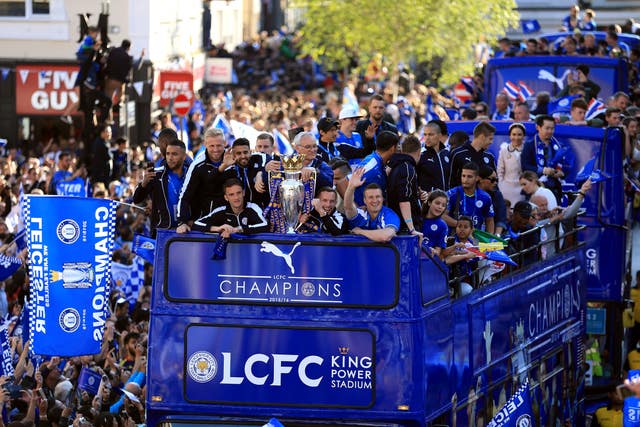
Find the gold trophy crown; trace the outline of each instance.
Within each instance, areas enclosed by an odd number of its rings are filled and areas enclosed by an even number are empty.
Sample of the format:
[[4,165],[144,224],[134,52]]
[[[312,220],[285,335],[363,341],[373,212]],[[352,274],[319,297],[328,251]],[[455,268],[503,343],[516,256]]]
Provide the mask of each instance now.
[[291,155],[282,157],[282,162],[284,170],[288,172],[296,172],[301,170],[303,166],[303,163],[305,156],[304,154],[295,154]]

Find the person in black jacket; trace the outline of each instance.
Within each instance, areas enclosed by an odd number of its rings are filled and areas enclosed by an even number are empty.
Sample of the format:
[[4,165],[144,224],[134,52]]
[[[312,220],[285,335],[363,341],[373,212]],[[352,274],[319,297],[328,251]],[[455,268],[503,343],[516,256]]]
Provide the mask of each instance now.
[[418,171],[419,187],[423,190],[429,192],[438,189],[445,191],[449,190],[449,178],[451,169],[450,154],[444,145],[448,133],[446,123],[439,120],[432,120],[424,127],[425,149],[419,159],[417,167]]
[[268,232],[269,228],[267,221],[263,215],[262,210],[258,205],[250,202],[245,202],[242,184],[238,179],[233,178],[226,181],[223,186],[225,204],[216,208],[209,214],[197,220],[193,224],[193,231],[201,231],[219,233],[225,238],[229,238],[232,233],[239,233],[250,234]]
[[323,187],[318,190],[318,198],[312,201],[313,208],[309,213],[300,215],[300,224],[299,228],[300,232],[305,233],[316,232],[329,234],[336,236],[349,233],[349,224],[343,214],[336,209],[337,199],[337,194],[336,190],[330,187]]
[[133,203],[139,204],[144,201],[147,197],[151,196],[151,219],[152,235],[155,235],[156,229],[168,229],[177,227],[177,208],[180,192],[185,178],[187,167],[184,162],[186,157],[186,146],[182,141],[176,140],[170,142],[166,148],[166,154],[161,166],[144,171],[143,181],[137,186],[133,195]]
[[236,178],[241,182],[245,191],[245,197],[248,201],[258,204],[263,210],[269,202],[269,193],[262,188],[256,190],[256,175],[263,173],[267,157],[264,153],[259,153],[251,154],[250,141],[245,138],[238,138],[233,142],[232,151],[235,163],[223,172],[225,179]]
[[110,111],[110,119],[114,120],[114,116],[119,116],[120,103],[124,90],[125,83],[128,79],[128,76],[133,64],[133,60],[129,53],[131,42],[125,38],[119,47],[111,49],[108,55],[106,66],[106,70],[105,93],[108,98],[113,100],[112,108]]
[[369,116],[363,120],[359,120],[356,125],[356,130],[361,136],[363,144],[361,151],[355,151],[352,153],[353,157],[363,158],[372,153],[376,148],[376,139],[380,132],[389,131],[397,135],[398,133],[397,127],[393,123],[383,120],[385,109],[385,102],[383,96],[379,94],[375,94],[370,99],[368,109]]
[[178,233],[185,233],[189,231],[192,222],[196,219],[207,215],[216,208],[225,203],[222,187],[225,180],[224,171],[230,166],[234,164],[232,149],[225,150],[225,138],[223,132],[216,128],[210,128],[205,132],[204,139],[205,151],[197,155],[187,172],[180,196],[178,208]]
[[104,183],[108,187],[110,180],[113,165],[112,154],[110,147],[110,141],[112,137],[112,131],[110,125],[102,124],[97,127],[98,136],[93,143],[93,148],[91,152],[91,166],[90,175],[94,184],[100,182]]
[[421,193],[418,186],[418,175],[416,169],[416,164],[420,158],[421,146],[419,139],[412,135],[406,137],[401,147],[401,152],[393,154],[387,165],[391,168],[388,178],[387,185],[387,190],[388,206],[396,212],[400,218],[400,231],[412,234],[420,234],[417,230],[422,230],[422,223],[420,199]]

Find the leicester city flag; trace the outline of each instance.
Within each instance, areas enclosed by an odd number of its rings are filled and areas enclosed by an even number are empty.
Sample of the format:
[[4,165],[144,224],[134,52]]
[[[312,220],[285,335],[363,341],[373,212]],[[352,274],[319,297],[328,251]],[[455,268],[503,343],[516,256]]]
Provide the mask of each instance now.
[[111,263],[115,222],[115,202],[103,199],[53,196],[27,196],[24,206],[30,266],[30,301],[29,326],[32,352],[41,355],[76,356],[100,353],[104,325],[107,314]]
[[527,379],[503,407],[498,411],[487,425],[487,427],[509,427],[532,426],[533,414],[529,387]]
[[22,260],[16,257],[12,257],[4,255],[5,254],[0,254],[0,281],[4,281],[13,275],[22,265]]
[[156,244],[155,239],[142,235],[138,234],[134,234],[134,237],[132,251],[146,261],[150,263],[154,263],[155,250]]
[[14,369],[12,361],[12,356],[8,333],[6,326],[5,324],[0,331],[0,343],[2,351],[0,358],[1,364],[0,366],[2,375],[10,377],[14,375]]
[[525,34],[530,34],[538,32],[541,30],[541,26],[538,20],[532,19],[527,20],[523,19],[520,19],[521,23],[522,31]]
[[91,394],[95,396],[98,392],[101,381],[101,375],[97,372],[90,369],[86,367],[82,367],[78,379],[78,388]]

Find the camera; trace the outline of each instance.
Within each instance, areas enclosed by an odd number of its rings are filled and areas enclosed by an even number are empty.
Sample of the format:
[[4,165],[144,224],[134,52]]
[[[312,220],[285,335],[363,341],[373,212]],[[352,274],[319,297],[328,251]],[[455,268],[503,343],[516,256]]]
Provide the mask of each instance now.
[[21,395],[22,387],[13,383],[5,383],[2,387],[6,390],[9,395],[10,399],[16,399],[21,397]]

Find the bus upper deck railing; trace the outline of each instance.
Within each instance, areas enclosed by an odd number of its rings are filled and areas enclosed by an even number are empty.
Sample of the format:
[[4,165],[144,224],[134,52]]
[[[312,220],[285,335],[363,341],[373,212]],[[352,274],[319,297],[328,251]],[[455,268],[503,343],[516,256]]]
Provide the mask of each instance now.
[[[540,234],[551,227],[555,230],[555,237],[541,240],[536,244],[510,254],[509,257],[517,266],[506,264],[501,271],[487,272],[493,266],[488,263],[482,263],[470,272],[468,276],[462,277],[454,277],[449,279],[449,286],[452,291],[452,296],[457,297],[462,295],[461,284],[464,280],[472,280],[469,284],[474,290],[494,281],[504,277],[512,273],[520,271],[525,267],[524,262],[526,256],[534,252],[538,261],[549,258],[549,256],[543,257],[543,250],[553,247],[551,255],[560,254],[583,244],[577,240],[578,233],[587,228],[583,225],[578,225],[578,217],[585,215],[585,210],[581,208],[575,216],[553,223],[541,224],[519,234],[517,239],[524,239],[535,234]],[[422,251],[433,261],[434,257],[423,248]],[[514,238],[510,237],[503,240],[507,242],[505,249]],[[440,263],[436,262],[441,270]]]

